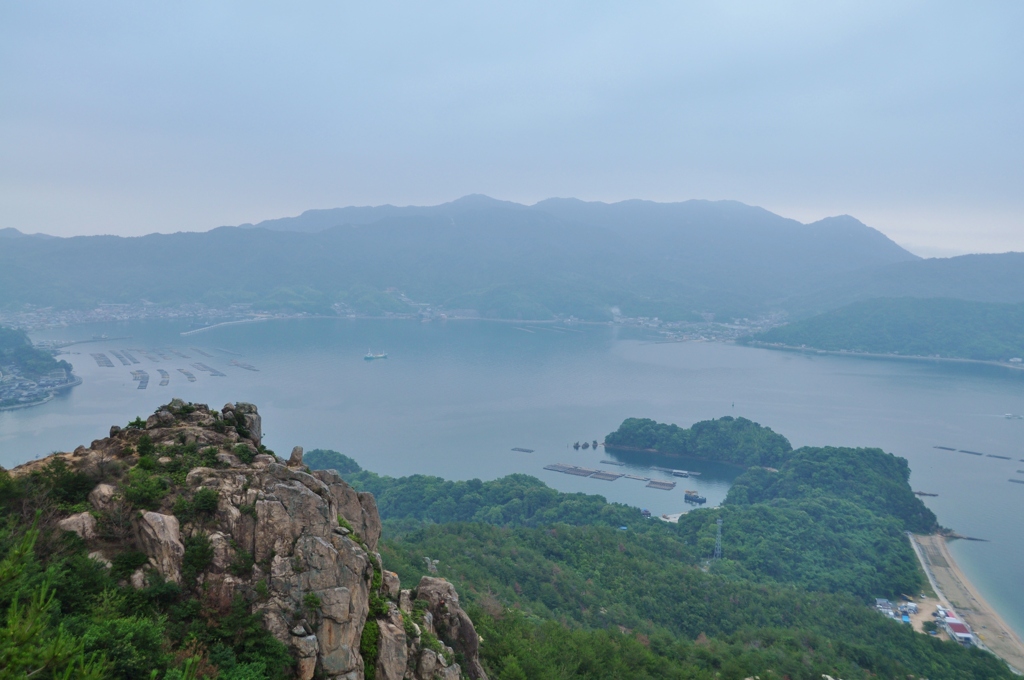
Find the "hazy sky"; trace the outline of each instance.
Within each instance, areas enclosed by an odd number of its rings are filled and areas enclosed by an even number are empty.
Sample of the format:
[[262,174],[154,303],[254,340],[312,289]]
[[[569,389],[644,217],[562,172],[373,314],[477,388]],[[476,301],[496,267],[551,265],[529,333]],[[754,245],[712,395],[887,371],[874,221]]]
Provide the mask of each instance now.
[[313,2],[60,2],[9,0],[0,5],[0,226],[61,235],[199,230],[351,204],[435,204],[473,192],[528,203],[555,195],[609,201],[635,197],[666,201],[700,198],[741,200],[805,221],[848,212],[923,255],[1024,249],[1024,2],[597,2]]

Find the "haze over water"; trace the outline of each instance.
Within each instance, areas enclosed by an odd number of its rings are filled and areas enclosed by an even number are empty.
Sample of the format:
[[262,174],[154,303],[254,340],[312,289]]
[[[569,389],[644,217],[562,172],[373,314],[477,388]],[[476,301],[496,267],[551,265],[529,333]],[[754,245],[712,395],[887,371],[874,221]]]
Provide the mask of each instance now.
[[[1024,561],[1024,485],[1007,483],[1024,464],[1024,420],[1005,419],[1004,413],[1024,414],[1024,372],[963,364],[878,361],[844,357],[798,355],[715,343],[660,343],[638,331],[606,326],[557,326],[463,321],[425,324],[409,321],[308,319],[224,326],[183,338],[184,324],[153,322],[84,326],[33,334],[33,339],[80,339],[102,334],[132,338],[74,345],[69,359],[85,383],[42,407],[0,413],[0,465],[9,467],[57,449],[66,451],[106,435],[110,424],[123,424],[176,397],[217,406],[232,400],[257,403],[264,420],[265,444],[285,456],[294,445],[336,449],[353,457],[366,468],[385,475],[432,474],[451,479],[490,479],[517,472],[535,475],[558,490],[594,493],[660,514],[684,511],[683,488],[698,489],[712,505],[722,501],[737,470],[684,460],[669,466],[703,471],[700,477],[681,479],[673,492],[653,490],[634,480],[600,481],[545,471],[542,466],[559,461],[599,468],[604,451],[572,451],[571,442],[601,439],[627,417],[646,417],[687,426],[696,421],[728,415],[748,417],[786,436],[795,445],[877,446],[910,460],[912,488],[940,495],[924,499],[943,525],[990,542],[954,542],[951,548],[973,582],[1018,632],[1024,634],[1024,583],[1018,565]],[[139,365],[99,368],[89,353],[123,349],[146,349],[158,362],[136,353]],[[1007,460],[937,450],[938,445],[1012,457]],[[150,372],[149,388],[139,391],[129,372],[136,368]],[[190,356],[164,360],[151,350],[170,347]],[[190,366],[200,361],[226,374],[216,378]],[[366,350],[389,352],[388,360],[366,362]],[[171,373],[170,384],[161,388],[158,367]],[[177,369],[190,370],[198,379],[192,384]],[[231,361],[252,364],[259,372],[242,369]],[[512,447],[535,449],[534,453],[513,453]]]

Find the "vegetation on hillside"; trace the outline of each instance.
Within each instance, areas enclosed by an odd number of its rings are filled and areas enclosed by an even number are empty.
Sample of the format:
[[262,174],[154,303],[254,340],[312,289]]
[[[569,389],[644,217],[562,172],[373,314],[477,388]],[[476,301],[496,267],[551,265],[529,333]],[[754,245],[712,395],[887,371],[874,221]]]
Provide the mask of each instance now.
[[939,529],[936,517],[912,491],[909,485],[910,469],[906,460],[876,448],[804,447],[793,452],[777,472],[753,468],[735,480],[725,502],[730,505],[752,505],[783,499],[797,500],[812,499],[842,499],[882,516],[898,519],[905,530],[926,534]]
[[698,422],[688,429],[672,424],[662,424],[646,418],[627,418],[617,430],[605,437],[606,448],[613,448],[652,450],[662,454],[689,456],[747,467],[756,465],[774,467],[782,463],[793,449],[787,439],[768,428],[746,419],[728,416],[718,419]]
[[[237,597],[227,605],[214,603],[195,578],[214,558],[210,542],[201,531],[185,538],[181,585],[164,581],[156,571],[147,572],[145,585],[137,590],[127,582],[132,573],[149,562],[136,545],[132,520],[143,509],[158,507],[177,516],[182,523],[201,527],[217,506],[217,491],[184,492],[185,475],[194,467],[222,467],[214,449],[203,449],[195,444],[156,445],[143,433],[135,448],[136,458],[103,458],[87,470],[77,470],[57,456],[32,473],[15,477],[0,467],[0,616],[0,671],[0,678],[111,678],[129,680],[181,680],[198,677],[226,680],[272,680],[290,677],[293,662],[287,648],[266,630],[253,600]],[[95,517],[97,534],[111,565],[90,557],[85,543],[77,534],[61,530],[56,522],[69,514],[89,511]],[[118,492],[105,510],[94,510],[86,497],[101,482],[116,486]],[[221,428],[235,425],[221,420]]]
[[[747,461],[752,451],[780,465],[777,473],[755,466],[739,477],[724,507],[691,511],[676,525],[641,518],[635,509],[606,503],[602,497],[559,493],[530,477],[515,475],[497,480],[452,482],[425,476],[391,478],[360,470],[350,457],[327,451],[317,459],[351,471],[345,477],[359,488],[375,492],[385,524],[384,556],[405,582],[415,582],[425,571],[426,558],[438,561],[437,569],[458,586],[487,642],[482,649],[483,659],[500,677],[618,677],[632,667],[632,677],[763,677],[820,678],[824,672],[846,678],[887,677],[1010,677],[1005,665],[990,655],[929,638],[878,615],[868,606],[874,597],[917,592],[924,580],[904,531],[935,528],[935,518],[909,489],[906,461],[876,449],[807,448],[792,451],[780,436],[752,423],[722,419],[703,433],[736,427],[751,437],[725,437],[724,442],[770,442],[772,446],[724,448],[727,459]],[[723,559],[711,562],[718,517],[723,519]]]
[[46,375],[51,372],[62,369],[70,373],[72,366],[64,361],[58,361],[48,352],[34,347],[26,334],[22,331],[0,326],[0,372],[6,366],[12,366],[17,369],[20,374],[28,379],[35,380]]
[[937,298],[879,298],[856,303],[764,332],[745,340],[824,350],[1004,361],[1014,357],[1024,357],[1024,304],[1001,304]]

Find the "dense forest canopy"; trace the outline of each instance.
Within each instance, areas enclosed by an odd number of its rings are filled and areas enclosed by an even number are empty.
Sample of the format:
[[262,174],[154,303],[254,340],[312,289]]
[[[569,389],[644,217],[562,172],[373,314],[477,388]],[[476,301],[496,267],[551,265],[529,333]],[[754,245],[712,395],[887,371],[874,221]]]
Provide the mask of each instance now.
[[805,447],[793,452],[777,472],[753,468],[735,480],[725,502],[730,505],[750,505],[780,499],[801,499],[824,498],[849,500],[858,506],[884,516],[896,518],[910,531],[928,533],[938,529],[937,518],[913,492],[909,484],[910,469],[906,460],[875,448]]
[[673,424],[662,424],[645,418],[627,418],[616,431],[607,435],[604,442],[607,448],[653,450],[665,455],[689,456],[747,467],[755,465],[773,467],[782,463],[793,449],[787,439],[769,429],[747,419],[727,416],[719,419],[698,422],[689,428],[682,428]]
[[880,298],[856,303],[764,332],[745,340],[763,343],[777,343],[793,347],[805,347],[824,350],[1004,361],[1016,357],[1024,357],[1024,304],[999,304],[950,299]]
[[[803,460],[819,458],[824,468],[849,455],[841,474],[865,475],[866,485],[878,482],[877,475],[892,477],[884,493],[909,494],[903,461],[871,450],[858,458],[854,449],[800,449],[783,462],[778,474],[757,468],[740,477],[749,496],[741,503],[737,495],[723,508],[694,510],[675,525],[641,518],[635,509],[606,503],[600,496],[558,493],[534,478],[518,475],[491,481],[449,481],[423,476],[392,478],[360,470],[354,460],[334,451],[318,454],[316,462],[353,470],[345,476],[354,486],[375,492],[385,524],[384,556],[405,582],[425,574],[425,558],[436,561],[440,574],[458,584],[485,639],[484,659],[500,678],[562,678],[558,669],[572,669],[579,677],[700,678],[782,677],[817,679],[824,673],[850,678],[914,676],[951,679],[979,674],[1010,678],[1004,665],[992,657],[918,634],[882,617],[866,605],[873,598],[917,591],[924,579],[903,531],[915,513],[898,502],[861,505],[866,495],[841,489],[829,475],[804,474]],[[718,517],[723,518],[723,560],[709,563]],[[786,482],[758,489],[759,499],[749,502],[756,475],[772,475]]]

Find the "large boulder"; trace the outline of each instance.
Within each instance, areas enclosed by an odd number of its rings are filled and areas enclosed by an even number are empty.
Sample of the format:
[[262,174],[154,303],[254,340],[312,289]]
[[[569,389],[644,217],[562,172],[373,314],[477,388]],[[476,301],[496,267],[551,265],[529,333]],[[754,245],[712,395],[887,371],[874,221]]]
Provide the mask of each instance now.
[[180,529],[177,517],[148,511],[139,519],[137,532],[139,543],[146,555],[150,558],[150,562],[167,581],[181,583],[181,567],[184,554],[184,547],[180,539]]
[[250,433],[250,439],[255,443],[258,448],[261,444],[262,434],[262,426],[261,419],[256,406],[250,403],[240,402],[235,405],[234,411],[237,421],[240,415],[245,427]]
[[88,498],[89,502],[96,510],[101,511],[106,510],[110,505],[113,498],[117,491],[113,485],[105,483],[100,483],[89,493]]
[[86,540],[93,540],[96,536],[96,519],[88,512],[84,512],[72,515],[58,522],[58,527],[63,530],[73,532],[77,534],[82,538]]

